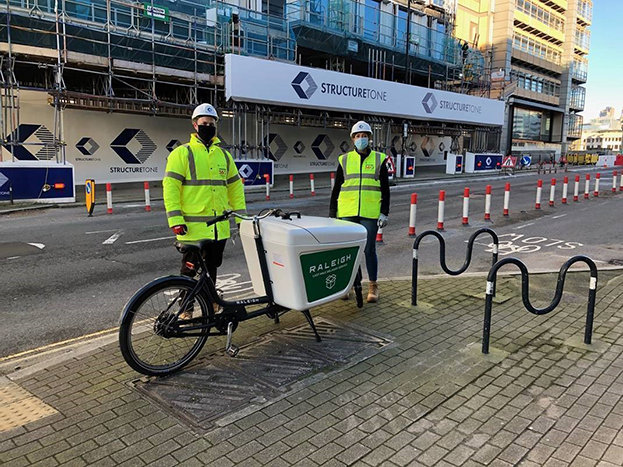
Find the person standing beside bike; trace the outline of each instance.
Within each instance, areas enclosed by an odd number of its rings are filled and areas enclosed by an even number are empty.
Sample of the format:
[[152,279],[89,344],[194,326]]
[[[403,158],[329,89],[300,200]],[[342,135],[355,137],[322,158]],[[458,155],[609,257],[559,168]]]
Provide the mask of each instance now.
[[[220,147],[216,127],[219,117],[214,107],[209,104],[201,104],[194,109],[192,116],[192,124],[197,133],[191,134],[189,143],[178,147],[168,156],[163,184],[164,203],[169,226],[176,235],[178,241],[187,242],[194,242],[202,240],[214,240],[203,246],[201,253],[206,263],[209,276],[216,284],[217,270],[221,265],[226,242],[230,235],[230,225],[228,220],[209,227],[205,224],[228,209],[241,213],[246,213],[246,207],[243,184],[233,159],[229,152]],[[182,260],[181,274],[192,277],[196,275],[195,266],[198,260],[192,257],[192,253],[184,253]]]
[[376,251],[376,237],[378,229],[386,226],[388,222],[390,195],[388,169],[386,164],[387,158],[385,154],[371,150],[370,145],[372,130],[369,124],[364,121],[359,121],[352,127],[350,135],[355,147],[353,151],[340,156],[333,190],[330,203],[330,217],[335,217],[363,225],[367,231],[367,241],[365,250],[366,266],[370,282],[367,303],[374,303],[378,301],[378,259]]

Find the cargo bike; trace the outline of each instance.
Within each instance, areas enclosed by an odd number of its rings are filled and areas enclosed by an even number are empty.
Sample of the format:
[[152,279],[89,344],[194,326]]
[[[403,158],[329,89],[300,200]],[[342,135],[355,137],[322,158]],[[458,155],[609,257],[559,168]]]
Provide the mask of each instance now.
[[[232,343],[233,333],[241,322],[264,315],[278,323],[281,315],[290,310],[301,311],[312,329],[317,341],[321,340],[310,313],[310,308],[328,303],[343,297],[354,287],[358,308],[363,306],[360,266],[366,242],[366,231],[363,226],[346,221],[309,216],[272,209],[262,215],[247,217],[229,210],[206,223],[210,225],[235,217],[242,219],[240,231],[244,253],[256,297],[233,301],[224,300],[209,276],[201,255],[196,254],[198,277],[169,276],[156,279],[143,287],[128,301],[121,315],[119,338],[121,352],[128,365],[144,375],[163,376],[181,369],[196,357],[210,336],[227,336],[225,350],[231,356],[235,357],[240,349]],[[177,249],[182,253],[189,251],[200,252],[203,242],[176,242]],[[259,310],[247,311],[248,306],[264,305]]]

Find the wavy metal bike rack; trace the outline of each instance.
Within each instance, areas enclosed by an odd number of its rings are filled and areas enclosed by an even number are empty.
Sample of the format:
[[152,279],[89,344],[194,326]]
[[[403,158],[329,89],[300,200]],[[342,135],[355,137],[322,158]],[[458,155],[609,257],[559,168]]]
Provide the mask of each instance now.
[[553,300],[548,307],[538,309],[531,305],[529,298],[529,273],[525,264],[520,260],[516,258],[506,258],[494,264],[488,274],[487,281],[485,311],[483,331],[482,353],[489,354],[489,347],[491,327],[491,319],[494,290],[497,279],[497,273],[500,268],[508,264],[515,264],[520,270],[522,278],[522,300],[525,307],[528,311],[536,315],[544,315],[554,310],[559,304],[562,297],[566,275],[570,267],[577,262],[582,262],[588,265],[590,272],[589,294],[584,339],[585,344],[590,345],[592,341],[592,335],[597,282],[598,278],[597,268],[593,260],[583,255],[578,255],[571,258],[563,264],[559,272],[555,295]]
[[462,267],[455,271],[449,269],[446,264],[445,251],[445,240],[439,232],[432,230],[428,230],[417,236],[414,242],[413,251],[412,276],[412,285],[411,304],[416,307],[417,303],[418,259],[418,251],[420,243],[426,236],[434,236],[439,240],[440,246],[439,252],[440,256],[440,264],[443,271],[447,274],[454,276],[460,275],[467,270],[471,262],[474,243],[477,237],[483,234],[490,235],[493,239],[494,246],[493,251],[492,265],[495,265],[498,259],[499,241],[497,234],[492,229],[486,228],[481,228],[472,234],[468,241],[466,257],[465,261]]

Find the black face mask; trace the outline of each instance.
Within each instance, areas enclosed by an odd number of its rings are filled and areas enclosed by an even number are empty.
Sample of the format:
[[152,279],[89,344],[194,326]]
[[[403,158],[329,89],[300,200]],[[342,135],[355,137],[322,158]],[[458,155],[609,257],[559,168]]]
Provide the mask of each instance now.
[[216,134],[216,127],[212,125],[199,125],[197,131],[200,138],[204,143],[209,144]]

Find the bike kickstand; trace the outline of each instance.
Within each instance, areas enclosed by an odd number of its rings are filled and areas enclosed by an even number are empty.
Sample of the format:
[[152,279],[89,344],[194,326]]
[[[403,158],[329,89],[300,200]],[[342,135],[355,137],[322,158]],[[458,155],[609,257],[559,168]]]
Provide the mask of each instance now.
[[227,336],[226,345],[225,349],[226,353],[232,357],[236,357],[239,352],[239,348],[235,345],[232,342],[233,329],[234,323],[229,321],[227,329]]
[[320,342],[322,340],[316,328],[309,310],[303,310],[302,312],[308,322],[314,333],[316,338],[317,342]]

